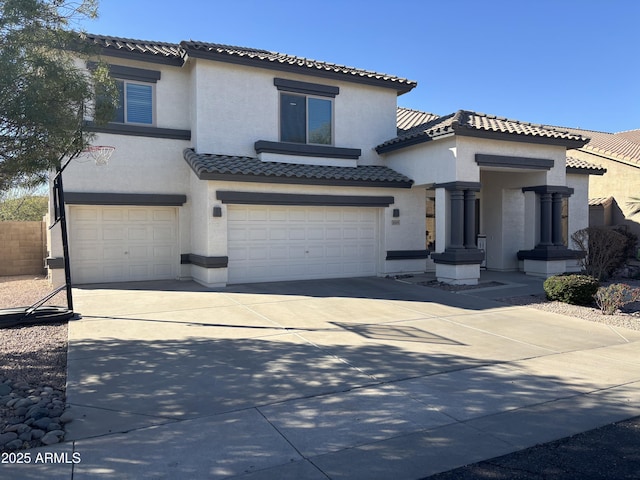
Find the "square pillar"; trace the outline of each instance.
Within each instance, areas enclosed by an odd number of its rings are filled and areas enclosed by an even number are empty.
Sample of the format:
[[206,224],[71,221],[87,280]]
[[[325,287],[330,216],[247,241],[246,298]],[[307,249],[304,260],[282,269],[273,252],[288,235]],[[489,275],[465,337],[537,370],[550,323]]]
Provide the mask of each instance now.
[[439,281],[456,284],[477,284],[480,274],[480,265],[484,258],[484,252],[477,249],[475,239],[475,192],[480,190],[480,184],[475,182],[452,182],[444,184],[436,184],[435,188],[445,188],[449,193],[449,215],[446,221],[449,226],[449,236],[444,252],[431,254],[436,266],[436,276]]

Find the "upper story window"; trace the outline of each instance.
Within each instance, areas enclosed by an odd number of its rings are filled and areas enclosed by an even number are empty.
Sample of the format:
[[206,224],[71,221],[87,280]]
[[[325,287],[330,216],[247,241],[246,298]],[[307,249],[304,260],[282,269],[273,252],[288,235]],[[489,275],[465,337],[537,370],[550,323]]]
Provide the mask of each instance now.
[[333,145],[333,98],[340,92],[338,87],[315,84],[284,79],[275,78],[274,83],[280,92],[280,141],[306,144]]
[[[156,83],[161,79],[161,71],[151,70],[111,64],[109,68],[109,72],[116,82],[118,93],[118,104],[112,122],[124,124],[133,124],[149,126],[155,126],[155,91]],[[90,69],[95,68],[95,62],[88,62],[87,67]]]
[[119,101],[114,117],[113,122],[152,125],[154,116],[153,113],[154,85],[124,80],[116,80],[118,89]]
[[280,93],[280,141],[287,142],[328,145],[332,144],[333,106],[331,100],[285,93]]

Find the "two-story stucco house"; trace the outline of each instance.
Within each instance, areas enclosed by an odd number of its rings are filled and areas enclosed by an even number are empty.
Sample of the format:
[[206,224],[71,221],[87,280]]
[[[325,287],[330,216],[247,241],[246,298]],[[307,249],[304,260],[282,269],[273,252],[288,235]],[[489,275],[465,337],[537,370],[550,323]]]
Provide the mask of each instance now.
[[[121,107],[110,125],[98,128],[95,144],[117,147],[107,167],[98,167],[90,163],[74,163],[65,172],[72,280],[75,284],[160,279],[191,278],[207,286],[269,281],[383,275],[434,269],[439,280],[456,283],[477,283],[481,266],[496,270],[519,270],[543,276],[576,268],[576,253],[567,246],[568,234],[588,225],[588,169],[567,166],[566,151],[583,146],[589,139],[566,131],[462,110],[444,117],[397,107],[397,97],[417,87],[414,80],[262,50],[189,41],[173,44],[96,36],[88,37],[98,45],[121,91]],[[55,232],[50,243],[50,267],[54,283],[61,283],[61,245]]]

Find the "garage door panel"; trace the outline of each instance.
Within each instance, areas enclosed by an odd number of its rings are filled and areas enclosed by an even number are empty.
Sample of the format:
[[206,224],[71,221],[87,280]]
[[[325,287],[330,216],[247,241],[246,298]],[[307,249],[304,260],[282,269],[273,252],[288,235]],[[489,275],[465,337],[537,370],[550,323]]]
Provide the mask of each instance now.
[[127,234],[128,240],[133,241],[141,241],[141,242],[149,240],[149,235],[147,227],[129,227],[127,230]]
[[130,222],[144,222],[148,221],[151,213],[148,209],[127,209],[127,217]]
[[[298,207],[264,206],[233,206],[228,206],[229,258],[229,283],[233,283],[372,275],[376,274],[377,254],[377,235],[378,209],[350,207]],[[268,240],[258,239],[252,234],[258,227],[267,234]],[[266,217],[270,221],[262,223]]]
[[121,209],[103,209],[98,213],[100,213],[99,217],[101,217],[104,222],[122,222],[124,218],[125,212]]
[[100,231],[96,228],[78,228],[76,233],[78,238],[84,241],[97,241],[100,235]]
[[105,241],[121,241],[125,240],[125,232],[123,228],[111,226],[108,226],[101,229],[99,237]]
[[156,227],[158,226],[152,228],[152,237],[154,241],[159,242],[173,242],[176,236],[175,227]]

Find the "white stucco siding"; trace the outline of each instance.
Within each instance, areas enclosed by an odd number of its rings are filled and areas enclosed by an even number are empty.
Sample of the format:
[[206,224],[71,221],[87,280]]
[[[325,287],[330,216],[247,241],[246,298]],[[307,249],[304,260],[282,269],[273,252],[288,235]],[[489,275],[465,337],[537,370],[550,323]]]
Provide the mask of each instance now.
[[567,174],[567,186],[574,189],[574,193],[568,198],[568,226],[569,248],[576,249],[577,247],[571,239],[571,235],[577,231],[589,227],[589,209],[588,205],[589,191],[589,175]]
[[195,132],[193,137],[196,150],[201,153],[218,153],[256,157],[254,146],[256,140],[279,141],[279,92],[274,83],[274,77],[340,87],[340,93],[334,98],[334,147],[357,148],[363,150],[358,164],[372,164],[381,162],[372,147],[394,136],[396,131],[396,92],[392,89],[371,87],[354,83],[288,73],[197,59],[192,71],[192,88],[196,93],[191,97]]
[[[457,142],[458,161],[457,173],[460,180],[466,180],[474,175],[471,165],[477,166],[475,159],[475,154],[481,154],[514,157],[535,158],[553,160],[555,165],[549,170],[539,171],[545,175],[540,177],[540,185],[564,185],[566,172],[566,147],[530,143],[503,141],[469,137],[458,137]],[[519,169],[508,169],[514,171],[523,171]]]
[[456,164],[457,160],[456,141],[454,137],[432,141],[390,152],[383,155],[385,165],[405,175],[413,180],[415,185],[429,185],[435,183],[456,181]]
[[188,175],[190,170],[183,158],[182,150],[190,146],[190,141],[122,135],[100,134],[92,141],[92,145],[110,145],[116,148],[106,166],[97,166],[93,160],[86,157],[74,160],[64,172],[64,185],[66,191],[81,192],[142,193],[187,194],[189,186]]

